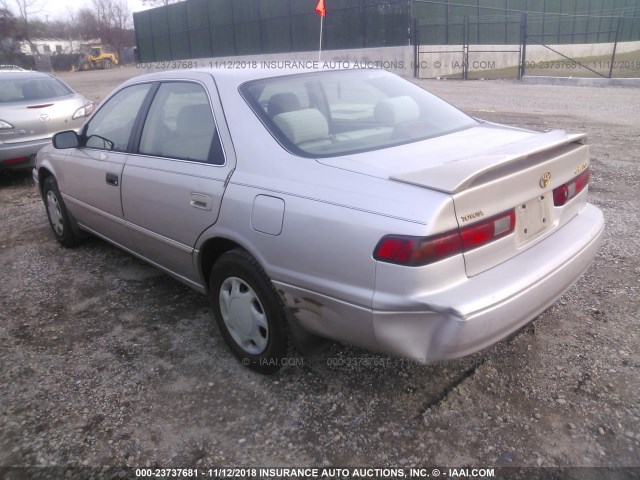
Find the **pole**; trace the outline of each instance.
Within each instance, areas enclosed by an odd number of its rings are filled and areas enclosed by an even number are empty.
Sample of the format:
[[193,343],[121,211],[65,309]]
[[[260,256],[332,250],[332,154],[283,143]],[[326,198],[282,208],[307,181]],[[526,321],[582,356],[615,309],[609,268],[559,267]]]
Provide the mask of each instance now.
[[519,78],[520,80],[525,76],[526,72],[527,45],[528,39],[528,16],[527,12],[523,12],[521,19],[521,59],[519,71]]
[[[463,27],[463,65],[462,80],[468,80],[469,62],[469,16],[464,16]],[[478,22],[478,29],[480,24]]]
[[620,33],[623,18],[625,11],[624,13],[624,9],[621,15],[618,20],[615,39],[610,65],[609,73],[608,78],[612,78],[616,53],[618,41],[619,41]]
[[321,60],[322,45],[323,27],[323,22],[324,16],[321,15],[321,23],[320,32],[319,47],[318,62],[322,61]]
[[414,52],[414,77],[420,79],[420,42],[418,26],[418,22],[417,18],[413,18],[413,30]]

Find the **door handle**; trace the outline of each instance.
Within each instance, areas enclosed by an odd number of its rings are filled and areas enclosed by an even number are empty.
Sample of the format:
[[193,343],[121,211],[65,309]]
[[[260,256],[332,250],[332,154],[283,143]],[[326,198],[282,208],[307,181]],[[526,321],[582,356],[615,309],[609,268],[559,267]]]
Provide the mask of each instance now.
[[106,173],[106,183],[113,186],[117,186],[119,185],[119,181],[118,176],[117,174],[110,173]]
[[190,198],[190,205],[195,208],[210,211],[212,210],[213,198],[208,195],[197,193],[191,193]]

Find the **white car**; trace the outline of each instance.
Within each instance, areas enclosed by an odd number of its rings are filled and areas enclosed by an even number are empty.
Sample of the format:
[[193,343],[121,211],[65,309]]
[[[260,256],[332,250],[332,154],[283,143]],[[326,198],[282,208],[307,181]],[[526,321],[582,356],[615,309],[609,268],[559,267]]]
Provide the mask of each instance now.
[[381,70],[320,71],[316,72],[188,70],[150,74],[127,81],[102,103],[80,132],[62,132],[38,156],[33,178],[43,197],[54,235],[63,245],[74,246],[86,232],[93,233],[157,267],[211,298],[215,320],[233,353],[258,372],[275,372],[295,347],[324,337],[407,358],[428,361],[466,356],[500,340],[534,319],[577,280],[595,257],[604,227],[602,212],[587,202],[589,162],[585,135],[560,132],[539,133],[475,120],[408,81]]

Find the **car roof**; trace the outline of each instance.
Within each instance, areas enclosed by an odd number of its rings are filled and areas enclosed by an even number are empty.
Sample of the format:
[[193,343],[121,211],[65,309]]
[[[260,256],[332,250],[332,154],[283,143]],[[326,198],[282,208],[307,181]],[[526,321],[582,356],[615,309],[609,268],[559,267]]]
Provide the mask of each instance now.
[[[284,68],[213,68],[196,68],[192,69],[170,70],[160,72],[148,73],[128,80],[125,84],[138,83],[148,81],[173,80],[180,80],[197,79],[196,73],[212,75],[217,83],[230,87],[238,87],[244,83],[253,80],[287,76],[299,74],[319,72],[331,72],[346,71],[342,69]],[[305,65],[315,63],[303,61],[297,63]],[[369,69],[358,69],[358,71],[364,71]]]
[[26,71],[26,70],[19,66],[11,64],[0,64],[0,71],[4,72],[9,71]]
[[47,73],[40,72],[34,71],[30,71],[22,70],[24,71],[14,70],[3,70],[2,77],[3,78],[27,79],[48,77],[52,77],[52,75]]

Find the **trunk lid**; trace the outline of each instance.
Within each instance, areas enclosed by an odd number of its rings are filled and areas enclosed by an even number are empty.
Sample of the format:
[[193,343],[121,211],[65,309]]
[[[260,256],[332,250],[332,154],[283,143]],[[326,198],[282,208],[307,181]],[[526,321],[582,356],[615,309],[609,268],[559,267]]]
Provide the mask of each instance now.
[[585,135],[568,135],[561,131],[554,131],[494,149],[483,154],[442,165],[390,177],[394,180],[435,189],[448,193],[452,196],[459,226],[463,228],[504,213],[515,210],[515,224],[514,233],[464,253],[467,276],[473,276],[505,261],[537,243],[570,220],[587,201],[584,194],[560,208],[554,205],[553,190],[574,178],[588,167],[588,150]]
[[467,276],[474,276],[505,261],[539,242],[567,222],[582,209],[586,201],[585,191],[562,207],[554,207],[553,190],[574,178],[588,167],[588,148],[585,135],[570,135],[558,130],[543,134],[493,126],[481,126],[443,137],[383,151],[387,161],[381,157],[379,150],[340,162],[337,158],[320,160],[334,166],[377,176],[385,175],[391,180],[446,193],[452,197],[459,227],[464,228],[487,220],[499,214],[515,211],[515,228],[513,233],[464,253]]
[[69,95],[69,96],[23,102],[10,103],[2,104],[0,110],[0,119],[10,124],[14,128],[0,130],[0,141],[9,144],[50,138],[54,133],[65,130],[78,129],[83,123],[86,118],[82,117],[75,119],[71,118],[77,110],[85,105],[85,99],[79,95]]

